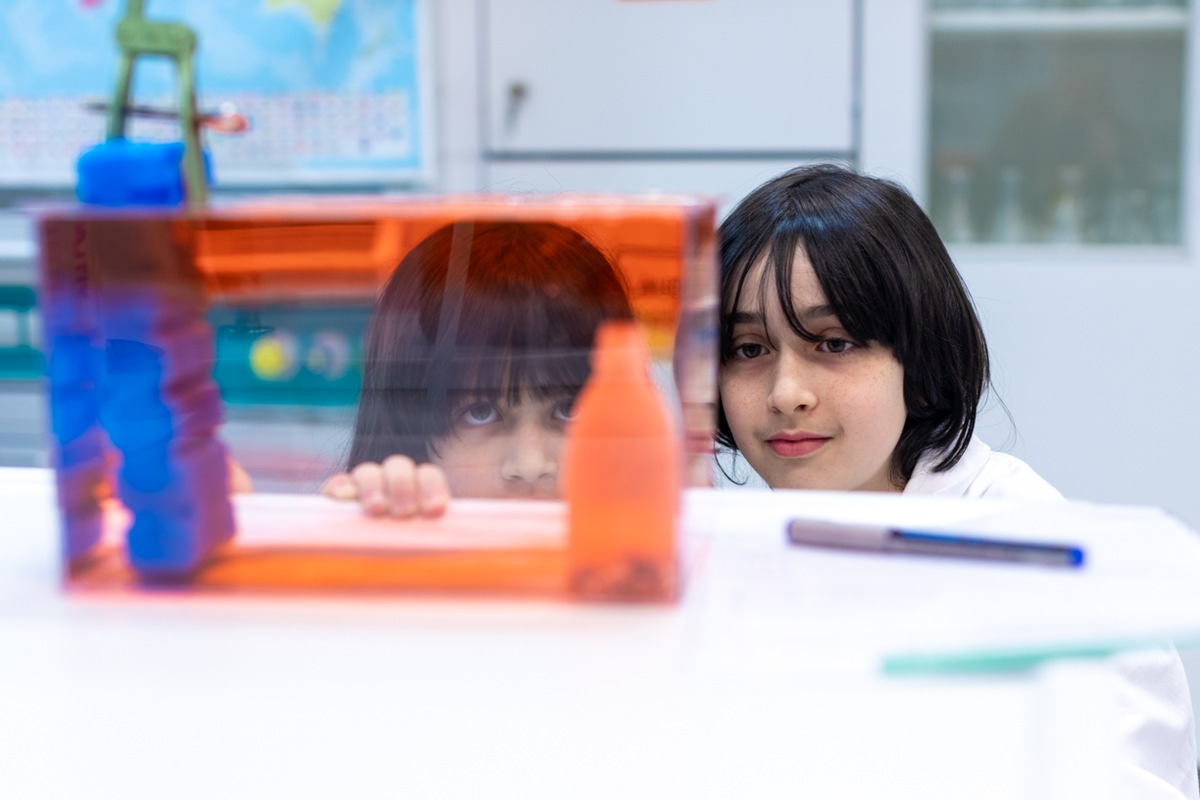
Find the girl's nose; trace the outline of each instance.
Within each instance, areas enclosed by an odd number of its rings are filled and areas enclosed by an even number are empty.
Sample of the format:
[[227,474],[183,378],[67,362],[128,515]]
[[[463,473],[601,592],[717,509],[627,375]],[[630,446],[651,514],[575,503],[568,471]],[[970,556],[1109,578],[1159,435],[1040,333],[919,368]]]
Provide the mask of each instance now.
[[768,397],[769,406],[773,411],[786,414],[811,409],[817,403],[817,397],[809,371],[801,358],[785,352],[777,360]]
[[513,481],[534,484],[556,478],[562,442],[562,433],[555,431],[549,431],[537,424],[523,425],[513,432],[501,465],[501,477],[506,481]]

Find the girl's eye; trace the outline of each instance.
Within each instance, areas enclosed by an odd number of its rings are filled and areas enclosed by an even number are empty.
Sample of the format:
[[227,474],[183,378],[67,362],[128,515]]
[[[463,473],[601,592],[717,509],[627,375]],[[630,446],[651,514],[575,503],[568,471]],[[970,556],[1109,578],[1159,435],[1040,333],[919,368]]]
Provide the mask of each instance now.
[[565,399],[556,404],[552,413],[552,418],[557,421],[568,422],[574,418],[574,398]]
[[458,418],[466,425],[476,427],[490,424],[499,420],[500,416],[498,411],[492,404],[484,402],[478,402],[467,406],[458,412]]
[[818,346],[821,351],[836,355],[846,354],[857,347],[855,343],[847,339],[835,338],[829,338],[821,341]]
[[742,360],[750,360],[761,357],[766,354],[766,348],[760,344],[751,342],[737,345],[733,348],[733,354],[735,359]]

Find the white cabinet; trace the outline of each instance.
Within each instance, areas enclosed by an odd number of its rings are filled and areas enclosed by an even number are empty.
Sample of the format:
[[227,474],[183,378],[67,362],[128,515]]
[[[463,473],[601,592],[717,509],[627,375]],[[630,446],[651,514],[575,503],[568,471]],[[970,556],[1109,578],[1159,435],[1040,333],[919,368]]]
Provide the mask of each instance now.
[[691,154],[712,157],[772,154],[849,154],[855,146],[855,4],[849,0],[543,0],[486,0],[483,18],[486,149],[490,155],[566,156]]
[[755,159],[518,159],[493,161],[486,166],[487,183],[484,188],[488,191],[522,194],[552,194],[564,192],[694,194],[714,200],[722,216],[739,200],[760,184],[806,160],[798,157]]
[[1188,11],[1172,4],[1142,0],[1027,0],[982,6],[974,0],[941,0],[930,16],[930,80],[928,162],[931,205],[943,236],[952,241],[1001,244],[1176,245],[1180,242],[1180,176]]
[[[1195,526],[1200,526],[1200,429],[1193,406],[1200,391],[1200,327],[1195,322],[1200,295],[1200,262],[1194,231],[1200,230],[1200,206],[1196,202],[1200,160],[1200,61],[1193,56],[1199,19],[1191,5],[1071,0],[1050,8],[1046,0],[941,3],[934,9],[927,0],[863,0],[863,115],[860,165],[865,171],[901,179],[938,221],[977,304],[992,353],[995,397],[986,404],[979,433],[990,443],[1023,457],[1070,498],[1163,506]],[[999,241],[1005,167],[1016,167],[1024,236]],[[956,241],[949,184],[956,168],[968,173],[966,213],[972,241]]]

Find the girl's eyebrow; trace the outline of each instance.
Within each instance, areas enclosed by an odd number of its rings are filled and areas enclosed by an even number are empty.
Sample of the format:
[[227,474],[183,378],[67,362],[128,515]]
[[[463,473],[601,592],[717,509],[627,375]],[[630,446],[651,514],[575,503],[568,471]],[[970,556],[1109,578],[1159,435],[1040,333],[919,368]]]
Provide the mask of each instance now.
[[[831,317],[837,320],[837,313],[831,305],[823,304],[808,307],[799,312],[799,318],[802,323],[809,323],[813,321],[826,319]],[[762,326],[766,323],[763,314],[757,311],[734,311],[726,316],[726,321],[730,326],[743,324]]]
[[807,307],[799,315],[801,321],[806,322],[822,319],[829,317],[837,318],[837,313],[831,305],[825,304]]
[[726,316],[726,323],[731,326],[742,325],[754,325],[760,327],[764,326],[764,316],[761,312],[735,311]]

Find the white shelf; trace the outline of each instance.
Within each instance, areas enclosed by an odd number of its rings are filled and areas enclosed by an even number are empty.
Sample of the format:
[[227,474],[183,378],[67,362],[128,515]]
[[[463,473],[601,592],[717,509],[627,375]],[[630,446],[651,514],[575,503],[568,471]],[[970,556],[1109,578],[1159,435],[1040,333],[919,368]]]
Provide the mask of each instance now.
[[1188,11],[1184,8],[1160,7],[1143,8],[1005,9],[951,9],[934,11],[930,18],[930,29],[937,34],[956,34],[1037,33],[1060,34],[1113,33],[1185,33],[1188,22]]

